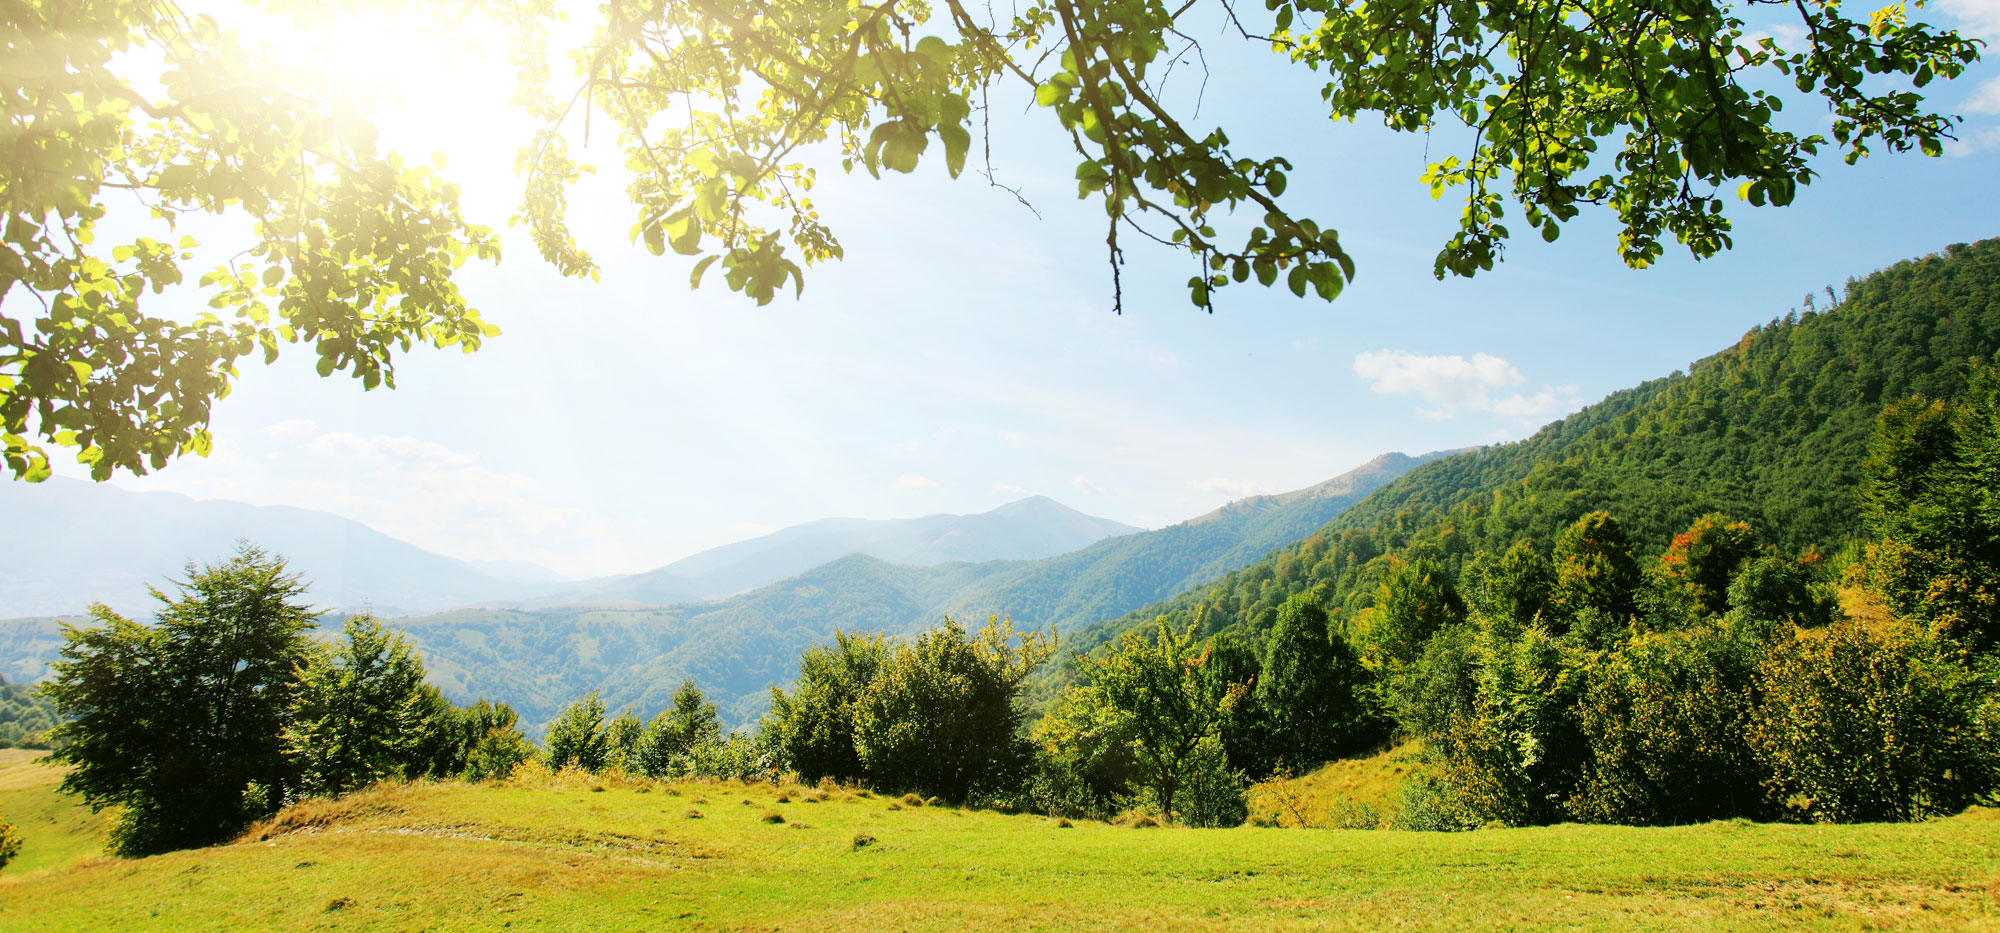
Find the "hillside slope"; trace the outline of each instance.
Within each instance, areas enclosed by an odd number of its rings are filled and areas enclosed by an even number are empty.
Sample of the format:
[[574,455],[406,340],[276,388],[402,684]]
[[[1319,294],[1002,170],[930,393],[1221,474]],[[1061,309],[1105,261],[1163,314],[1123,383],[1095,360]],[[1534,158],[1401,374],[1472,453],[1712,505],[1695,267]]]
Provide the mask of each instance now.
[[1453,571],[1477,549],[1499,552],[1522,538],[1549,546],[1559,530],[1588,510],[1612,511],[1642,554],[1656,554],[1697,516],[1716,509],[1752,523],[1762,541],[1792,550],[1833,548],[1863,532],[1857,493],[1861,466],[1882,404],[1909,395],[1950,396],[1962,391],[1971,361],[2000,359],[2000,238],[1905,262],[1848,284],[1846,297],[1836,309],[1776,319],[1747,333],[1737,344],[1669,376],[1611,395],[1522,441],[1449,457],[1417,468],[1316,532],[1208,585],[1094,627],[1076,643],[1084,648],[1164,614],[1182,620],[1205,606],[1207,629],[1238,628],[1255,637],[1268,628],[1275,606],[1294,592],[1316,588],[1335,611],[1360,609],[1372,599],[1374,558],[1386,554],[1434,559]]

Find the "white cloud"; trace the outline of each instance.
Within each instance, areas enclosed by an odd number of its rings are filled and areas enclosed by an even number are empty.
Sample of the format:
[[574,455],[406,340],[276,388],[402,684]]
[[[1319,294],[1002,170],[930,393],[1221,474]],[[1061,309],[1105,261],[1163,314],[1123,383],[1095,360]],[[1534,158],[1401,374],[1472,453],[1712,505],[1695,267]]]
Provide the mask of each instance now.
[[1228,495],[1232,500],[1253,496],[1265,491],[1265,485],[1256,481],[1235,479],[1220,477],[1211,477],[1202,479],[1189,481],[1186,485],[1189,491],[1203,493],[1222,493]]
[[1958,139],[1947,143],[1945,149],[1946,156],[1961,157],[2000,150],[2000,126],[1989,126],[1971,130],[1960,130]]
[[1984,83],[1977,89],[1963,106],[1966,112],[1984,114],[2000,114],[2000,77],[1996,77]]
[[306,451],[317,456],[349,456],[372,465],[396,460],[425,462],[464,466],[475,463],[476,455],[457,452],[436,443],[408,436],[373,435],[365,436],[344,432],[327,432],[316,437],[305,446]]
[[1468,358],[1462,355],[1423,355],[1387,349],[1357,354],[1353,368],[1375,394],[1415,396],[1430,404],[1417,410],[1418,415],[1433,420],[1444,420],[1465,412],[1482,412],[1524,420],[1543,419],[1578,407],[1582,403],[1576,387],[1543,386],[1538,392],[1501,394],[1495,390],[1520,385],[1526,381],[1516,366],[1503,358],[1479,352]]
[[1935,0],[1931,5],[1948,13],[1957,20],[1956,26],[1963,35],[1987,39],[2000,38],[2000,0]]
[[923,493],[936,491],[941,488],[941,484],[931,478],[919,475],[904,475],[897,478],[893,485],[894,492],[903,493]]
[[318,429],[313,421],[302,419],[286,419],[267,425],[262,432],[273,439],[288,441],[301,440],[315,435]]
[[1025,487],[1013,484],[995,481],[991,487],[991,492],[998,495],[1015,496],[1026,496],[1030,494],[1030,490]]
[[1070,485],[1082,492],[1089,495],[1102,495],[1107,491],[1104,487],[1081,475],[1076,475],[1070,481]]

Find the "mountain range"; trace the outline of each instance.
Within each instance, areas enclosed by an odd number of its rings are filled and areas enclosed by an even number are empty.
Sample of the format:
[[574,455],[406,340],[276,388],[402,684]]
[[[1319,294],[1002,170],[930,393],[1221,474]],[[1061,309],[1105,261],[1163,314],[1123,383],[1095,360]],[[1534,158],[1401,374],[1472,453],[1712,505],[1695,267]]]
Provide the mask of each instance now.
[[13,532],[35,545],[18,549],[0,569],[0,618],[78,614],[97,601],[127,615],[148,615],[157,604],[146,588],[167,585],[188,563],[219,560],[245,540],[287,558],[310,582],[315,605],[342,612],[366,608],[383,617],[418,615],[469,605],[507,606],[670,605],[719,598],[785,579],[850,553],[913,565],[1047,557],[1140,529],[1084,514],[1044,497],[1031,497],[976,515],[938,515],[896,520],[825,519],[702,552],[646,573],[575,580],[538,565],[511,561],[463,561],[420,548],[338,516],[306,509],[195,499],[172,492],[139,492],[58,477],[39,484],[0,483],[0,508]]

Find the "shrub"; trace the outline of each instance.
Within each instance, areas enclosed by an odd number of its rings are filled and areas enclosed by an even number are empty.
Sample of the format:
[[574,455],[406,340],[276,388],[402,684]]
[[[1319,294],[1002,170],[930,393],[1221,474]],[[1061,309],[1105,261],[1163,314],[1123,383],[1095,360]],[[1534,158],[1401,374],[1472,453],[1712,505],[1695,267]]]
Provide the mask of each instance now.
[[1761,670],[1764,699],[1754,715],[1749,738],[1759,760],[1771,771],[1768,784],[1772,799],[1794,818],[1833,822],[1907,820],[1957,812],[1993,790],[2000,775],[2000,736],[1993,727],[1993,679],[1943,658],[1934,637],[1915,629],[1898,629],[1880,637],[1853,623],[1829,627],[1823,637],[1802,638],[1775,650]]
[[16,826],[0,817],[0,868],[4,868],[20,851],[22,844],[22,838]]
[[1189,760],[1183,784],[1176,798],[1178,818],[1187,825],[1199,827],[1231,827],[1241,825],[1248,815],[1244,776],[1230,768],[1226,753],[1218,737],[1209,735],[1197,743]]
[[1636,824],[1682,824],[1760,812],[1762,774],[1745,736],[1756,669],[1756,655],[1715,627],[1640,636],[1592,667],[1579,711],[1579,722],[1589,749],[1590,764],[1584,784],[1568,804],[1569,813],[1585,821]]
[[1100,699],[1094,687],[1072,688],[1036,726],[1032,735],[1036,755],[1027,793],[1034,808],[1049,815],[1103,819],[1129,805],[1130,790],[1140,771],[1133,753],[1130,721]]
[[915,790],[961,803],[987,787],[1019,786],[1032,754],[1020,732],[1023,714],[1017,699],[1021,682],[1053,652],[1054,636],[1016,635],[1011,625],[995,618],[975,636],[954,620],[918,637],[914,644],[897,646],[854,706],[854,744],[868,781],[879,789]]

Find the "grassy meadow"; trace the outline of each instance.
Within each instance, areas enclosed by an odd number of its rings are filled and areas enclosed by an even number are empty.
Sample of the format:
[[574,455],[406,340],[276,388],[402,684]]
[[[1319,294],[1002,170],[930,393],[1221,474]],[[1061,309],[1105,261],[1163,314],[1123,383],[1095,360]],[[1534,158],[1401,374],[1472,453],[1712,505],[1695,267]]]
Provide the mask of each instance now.
[[41,763],[46,752],[17,749],[0,749],[0,816],[16,824],[23,834],[23,850],[0,873],[0,886],[46,870],[52,870],[103,857],[106,818],[77,804],[77,799],[57,791],[64,772]]
[[661,784],[560,776],[532,782],[385,784],[338,801],[311,801],[288,809],[235,844],[129,861],[89,858],[73,824],[25,819],[23,786],[8,782],[0,802],[27,831],[30,863],[0,873],[0,930],[371,929],[903,929],[1504,929],[1538,926],[1584,929],[1872,929],[2000,929],[2000,819],[1990,810],[1910,825],[1799,826],[1720,823],[1658,830],[1576,825],[1449,834],[1245,827],[1221,830],[1123,826],[937,807],[847,790],[736,784]]

